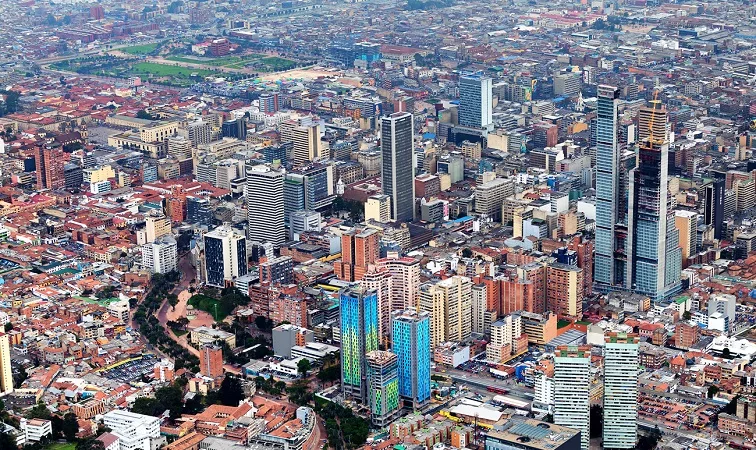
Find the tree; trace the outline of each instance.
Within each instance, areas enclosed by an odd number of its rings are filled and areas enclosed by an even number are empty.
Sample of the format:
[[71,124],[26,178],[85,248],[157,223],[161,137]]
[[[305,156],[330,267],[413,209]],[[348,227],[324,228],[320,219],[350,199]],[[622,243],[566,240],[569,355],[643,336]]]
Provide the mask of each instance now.
[[89,437],[79,441],[76,446],[76,450],[104,450],[104,444],[98,439],[93,437]]
[[590,409],[590,438],[596,438],[601,437],[603,432],[603,408],[598,405],[593,405]]
[[12,330],[13,328],[13,324],[10,322],[9,322],[4,325],[4,329],[6,333]]
[[159,388],[155,393],[155,399],[160,410],[158,413],[161,414],[166,410],[170,410],[170,418],[174,419],[180,417],[183,409],[183,390],[177,385],[172,385]]
[[722,351],[722,357],[726,359],[730,359],[731,357],[731,352],[729,348],[728,347],[724,347]]
[[309,360],[305,358],[302,359],[297,362],[297,368],[299,373],[304,377],[307,377],[307,372],[311,369],[311,365]]
[[149,120],[153,120],[157,119],[145,110],[143,109],[137,112],[136,117],[140,119]]
[[156,411],[160,408],[159,407],[157,400],[153,398],[145,397],[140,397],[135,400],[133,407],[132,405],[131,411],[138,414],[149,415],[156,415]]
[[472,250],[468,248],[464,248],[461,253],[462,257],[467,258],[469,258],[473,256],[473,254]]
[[712,398],[721,390],[716,386],[714,385],[710,385],[707,391],[707,397],[711,399]]
[[257,316],[255,319],[255,325],[256,325],[258,329],[265,331],[272,329],[272,325],[273,325],[272,321],[267,317],[263,316]]
[[78,433],[79,429],[78,421],[76,415],[72,413],[67,413],[64,417],[62,425],[62,432],[65,438],[68,442],[72,442],[76,440],[76,434]]
[[52,416],[51,412],[43,402],[40,402],[32,408],[27,414],[26,417],[29,419],[42,419],[49,420]]
[[15,449],[17,448],[15,435],[14,436],[7,432],[2,431],[4,432],[0,432],[0,449]]
[[219,399],[220,403],[227,406],[238,406],[241,401],[245,398],[244,392],[241,383],[239,379],[231,375],[227,375],[224,379],[218,391]]
[[689,320],[691,319],[691,315],[690,311],[685,311],[683,314],[683,319],[685,320]]

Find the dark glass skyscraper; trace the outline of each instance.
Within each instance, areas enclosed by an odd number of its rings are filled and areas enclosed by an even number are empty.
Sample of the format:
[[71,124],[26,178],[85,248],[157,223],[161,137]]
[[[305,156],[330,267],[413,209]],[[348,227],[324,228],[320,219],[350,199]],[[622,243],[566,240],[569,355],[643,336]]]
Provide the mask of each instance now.
[[414,177],[413,152],[414,130],[412,114],[405,112],[391,114],[382,118],[381,139],[382,161],[382,185],[383,193],[391,197],[391,218],[401,222],[409,222],[414,219],[415,205]]
[[659,100],[653,100],[649,106],[641,108],[639,115],[639,130],[644,137],[639,146],[637,167],[631,171],[630,182],[628,237],[628,248],[632,250],[632,264],[628,265],[627,279],[631,282],[633,290],[657,300],[666,298],[679,292],[681,285],[680,279],[682,260],[681,248],[679,246],[679,232],[675,227],[672,206],[672,197],[668,189],[668,161],[669,157],[668,120],[667,112]]
[[719,172],[714,172],[714,179],[704,185],[704,220],[705,224],[714,226],[714,239],[722,239],[723,233],[725,193],[725,182],[724,174]]

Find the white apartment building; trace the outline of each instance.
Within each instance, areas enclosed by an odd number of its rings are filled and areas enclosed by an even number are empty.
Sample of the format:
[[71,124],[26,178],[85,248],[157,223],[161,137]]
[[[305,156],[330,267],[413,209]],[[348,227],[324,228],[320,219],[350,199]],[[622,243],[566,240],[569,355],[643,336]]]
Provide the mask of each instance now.
[[165,235],[158,238],[153,242],[145,244],[141,247],[142,255],[142,267],[152,273],[160,273],[162,274],[177,270],[177,241],[170,235]]
[[632,449],[636,447],[638,420],[638,386],[639,340],[637,335],[621,333],[610,333],[605,337],[604,360],[604,404],[603,443],[604,447],[614,449]]
[[160,419],[156,417],[133,413],[128,411],[114,410],[104,414],[103,419],[105,426],[111,429],[111,433],[119,437],[120,445],[120,450],[155,450],[161,446],[164,442],[164,438],[160,437]]
[[20,428],[24,435],[27,443],[32,442],[39,442],[43,437],[52,435],[52,426],[50,420],[38,419],[28,419],[22,418],[20,422]]
[[579,347],[559,347],[555,353],[554,398],[554,424],[575,429],[581,431],[581,450],[588,450],[590,438],[590,390],[591,386],[590,361],[591,354],[589,346]]

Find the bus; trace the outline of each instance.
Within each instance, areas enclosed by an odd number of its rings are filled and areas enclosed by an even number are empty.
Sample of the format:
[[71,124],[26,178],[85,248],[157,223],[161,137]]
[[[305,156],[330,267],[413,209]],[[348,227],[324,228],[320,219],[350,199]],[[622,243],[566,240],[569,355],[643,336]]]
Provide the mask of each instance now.
[[498,394],[505,395],[509,393],[509,391],[505,389],[493,386],[488,386],[487,389],[489,391]]

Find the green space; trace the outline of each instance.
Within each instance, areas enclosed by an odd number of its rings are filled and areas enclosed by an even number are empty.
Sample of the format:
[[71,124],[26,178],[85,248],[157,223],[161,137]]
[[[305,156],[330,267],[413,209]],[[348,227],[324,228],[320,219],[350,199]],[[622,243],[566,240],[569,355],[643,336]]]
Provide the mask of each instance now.
[[150,44],[146,44],[123,48],[118,51],[134,55],[147,55],[153,53],[157,48],[159,44],[157,43]]
[[203,294],[197,294],[188,299],[188,304],[198,309],[209,313],[218,321],[222,320],[230,314],[232,311],[223,305],[220,300],[209,297]]
[[571,324],[571,322],[567,320],[558,320],[557,326],[559,327],[557,328],[562,328],[567,326]]
[[134,64],[129,72],[134,75],[141,75],[163,77],[188,78],[194,75],[201,77],[205,77],[214,75],[214,72],[208,70],[171,66],[162,64],[147,62],[139,62],[141,63]]
[[56,443],[50,444],[47,448],[46,446],[46,450],[75,450],[76,448],[76,443],[74,442],[68,442],[64,443]]
[[239,56],[227,56],[216,58],[196,57],[177,55],[167,57],[166,59],[173,61],[196,64],[201,64],[210,66],[221,67],[232,69],[243,69],[249,67],[253,68],[262,72],[273,72],[289,70],[297,67],[297,62],[289,59],[273,56],[267,56],[259,54],[248,54]]
[[269,70],[275,72],[280,71],[291,70],[297,66],[296,62],[288,59],[277,57],[267,57],[262,59],[259,61],[272,70]]

